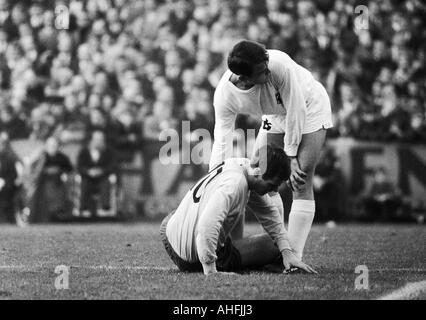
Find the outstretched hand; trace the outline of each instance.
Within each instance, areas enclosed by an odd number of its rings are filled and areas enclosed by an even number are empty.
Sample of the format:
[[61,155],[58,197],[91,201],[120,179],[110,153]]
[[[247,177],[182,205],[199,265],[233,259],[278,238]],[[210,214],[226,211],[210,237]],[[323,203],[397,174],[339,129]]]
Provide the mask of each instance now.
[[232,272],[225,272],[221,271],[217,271],[215,272],[214,272],[206,274],[207,277],[221,277],[232,276],[236,276],[239,274]]
[[284,273],[286,273],[290,271],[292,267],[296,267],[308,273],[318,274],[318,272],[314,269],[300,260],[294,253],[293,251],[288,249],[289,250],[286,250],[282,251],[282,255],[284,267]]

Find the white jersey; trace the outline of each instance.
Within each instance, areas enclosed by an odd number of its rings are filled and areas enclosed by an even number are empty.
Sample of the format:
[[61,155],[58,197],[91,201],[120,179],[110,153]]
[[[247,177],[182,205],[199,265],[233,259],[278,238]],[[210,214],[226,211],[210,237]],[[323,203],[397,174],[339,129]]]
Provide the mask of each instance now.
[[230,156],[232,145],[225,140],[232,135],[237,114],[247,114],[260,118],[264,115],[278,115],[285,117],[284,128],[285,126],[284,150],[288,156],[296,156],[302,137],[307,111],[307,103],[317,82],[309,71],[296,63],[286,53],[276,50],[268,50],[270,77],[268,82],[264,84],[258,84],[247,90],[238,89],[230,80],[232,72],[228,69],[222,77],[215,91],[213,104],[215,109],[215,125],[214,134],[215,138],[210,163],[210,168]]
[[[247,170],[250,165],[250,160],[243,158],[233,158],[227,160],[212,170],[190,189],[168,222],[166,230],[167,239],[175,252],[184,260],[190,262],[200,262],[204,264],[210,264],[217,260],[216,249],[224,245],[226,238],[237,221],[239,216],[244,213],[250,195],[247,180]],[[262,196],[257,195],[255,204],[249,205],[265,230],[275,242],[280,250],[290,247],[283,221],[277,208],[268,195]]]

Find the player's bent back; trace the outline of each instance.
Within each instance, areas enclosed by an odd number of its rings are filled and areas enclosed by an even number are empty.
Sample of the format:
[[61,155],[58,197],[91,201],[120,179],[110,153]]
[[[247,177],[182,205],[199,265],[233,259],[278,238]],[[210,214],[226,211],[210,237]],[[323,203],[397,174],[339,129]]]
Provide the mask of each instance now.
[[229,233],[239,215],[244,212],[248,194],[247,172],[246,168],[250,165],[249,159],[241,158],[232,158],[223,162],[198,181],[187,193],[177,209],[164,220],[162,226],[163,242],[173,250],[172,259],[182,271],[202,271],[201,263],[218,260],[217,267],[221,269],[220,261],[225,257],[218,257],[217,249],[222,249],[222,253],[227,255],[227,261],[222,261],[227,265],[222,267],[227,269],[237,267],[239,258],[232,245],[225,235]]

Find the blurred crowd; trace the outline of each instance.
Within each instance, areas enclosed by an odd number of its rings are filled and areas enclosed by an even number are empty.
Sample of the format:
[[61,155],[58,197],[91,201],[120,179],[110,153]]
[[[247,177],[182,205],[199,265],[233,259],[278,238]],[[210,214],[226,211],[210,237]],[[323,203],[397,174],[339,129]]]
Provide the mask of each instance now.
[[[182,120],[191,120],[191,129],[205,128],[212,132],[214,124],[212,97],[214,89],[226,67],[225,56],[238,39],[246,38],[263,43],[268,47],[283,50],[311,71],[327,88],[333,102],[335,126],[330,135],[380,140],[417,142],[426,140],[425,101],[426,4],[420,0],[395,1],[391,0],[374,1],[312,0],[285,1],[275,0],[82,0],[21,1],[0,0],[0,130],[6,131],[11,139],[29,138],[45,139],[53,134],[63,141],[81,141],[88,131],[99,130],[105,133],[109,142],[124,151],[139,145],[145,139],[157,139],[161,131],[169,128],[178,129]],[[354,28],[359,17],[353,10],[359,3],[368,5],[367,30]],[[63,6],[69,10],[69,20],[63,18],[56,9]],[[254,124],[251,119],[243,119],[239,124],[246,127]]]

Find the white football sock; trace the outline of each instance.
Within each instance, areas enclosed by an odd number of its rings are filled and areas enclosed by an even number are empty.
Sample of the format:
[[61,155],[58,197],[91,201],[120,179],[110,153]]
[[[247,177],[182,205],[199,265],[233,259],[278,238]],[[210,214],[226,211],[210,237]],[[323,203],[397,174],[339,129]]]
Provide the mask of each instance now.
[[298,257],[302,259],[304,247],[311,228],[315,213],[315,200],[300,200],[296,199],[298,200],[293,200],[291,210],[289,215],[288,232],[290,244]]
[[277,207],[279,211],[283,221],[284,223],[284,208],[282,199],[279,193],[278,192],[274,192],[269,194],[273,202]]

